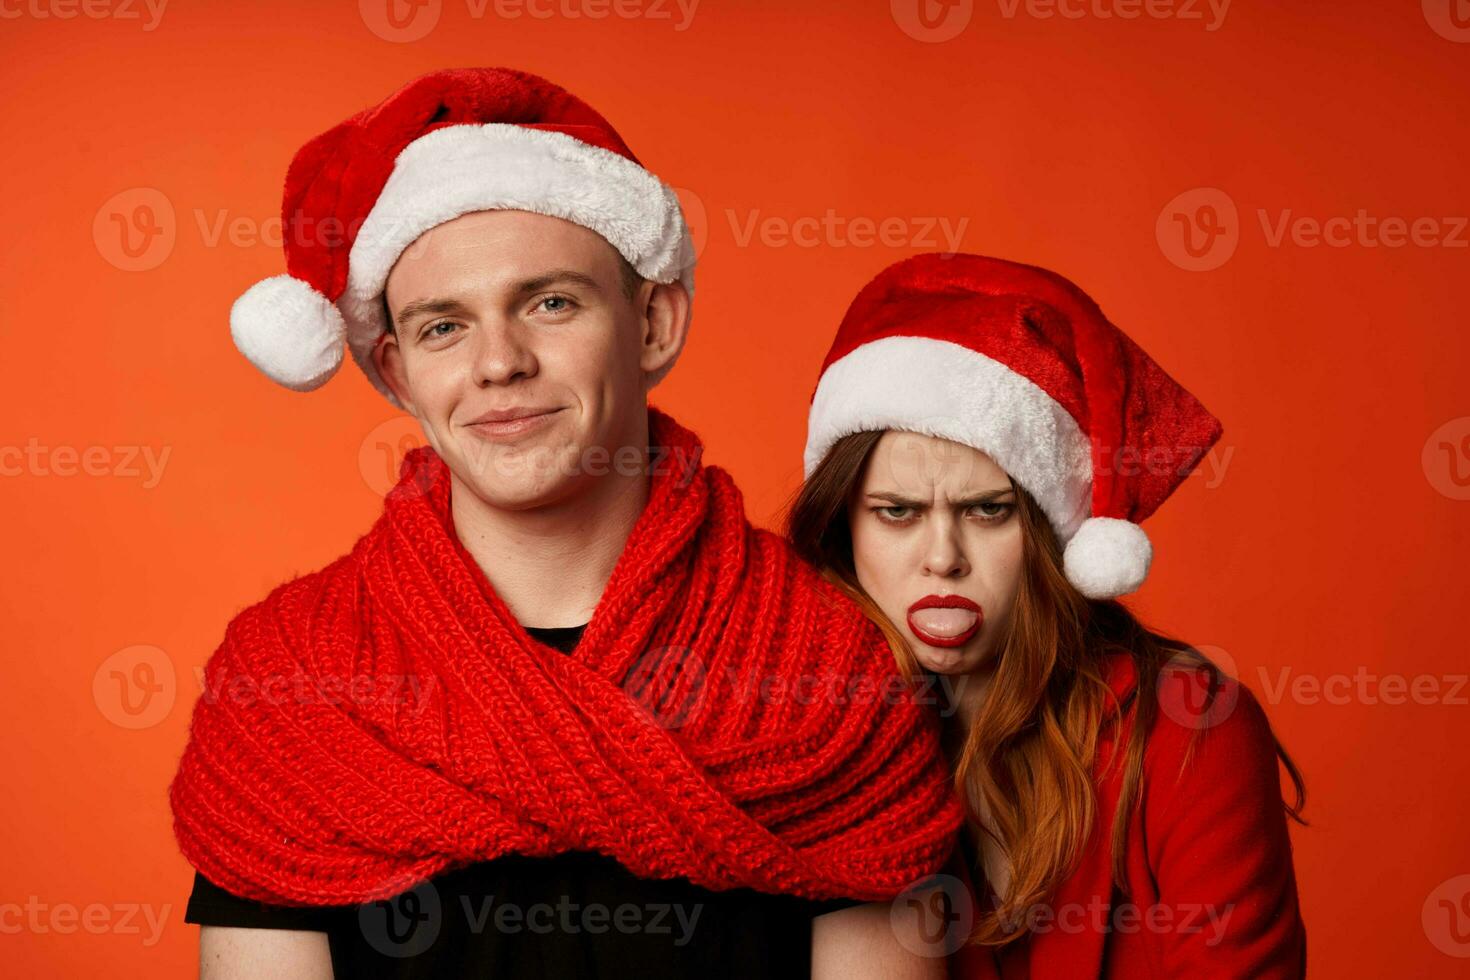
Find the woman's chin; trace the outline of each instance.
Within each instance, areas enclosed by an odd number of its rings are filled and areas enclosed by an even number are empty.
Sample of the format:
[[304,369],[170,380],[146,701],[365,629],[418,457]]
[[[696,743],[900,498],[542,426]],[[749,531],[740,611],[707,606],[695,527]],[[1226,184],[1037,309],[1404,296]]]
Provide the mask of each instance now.
[[973,644],[968,643],[962,647],[950,648],[938,647],[915,641],[911,644],[916,659],[923,668],[933,673],[944,675],[960,675],[969,673],[977,666],[980,658]]

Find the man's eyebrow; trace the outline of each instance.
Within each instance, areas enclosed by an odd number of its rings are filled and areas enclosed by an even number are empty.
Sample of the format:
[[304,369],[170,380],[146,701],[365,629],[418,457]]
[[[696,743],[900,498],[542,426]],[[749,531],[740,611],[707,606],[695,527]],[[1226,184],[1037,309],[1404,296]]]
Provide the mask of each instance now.
[[[1008,486],[987,491],[955,501],[956,506],[968,507],[993,502],[1014,493],[1014,488]],[[883,490],[873,490],[866,493],[866,497],[885,500],[896,506],[918,508],[929,506],[928,502],[906,497],[896,492]]]
[[602,288],[597,281],[584,273],[569,269],[562,269],[548,272],[513,284],[513,290],[518,294],[523,294],[536,292],[554,285],[565,284],[576,285],[595,290]]
[[407,304],[394,316],[395,323],[399,326],[403,326],[415,318],[425,314],[434,315],[456,312],[463,312],[466,308],[456,299],[436,299],[416,300]]

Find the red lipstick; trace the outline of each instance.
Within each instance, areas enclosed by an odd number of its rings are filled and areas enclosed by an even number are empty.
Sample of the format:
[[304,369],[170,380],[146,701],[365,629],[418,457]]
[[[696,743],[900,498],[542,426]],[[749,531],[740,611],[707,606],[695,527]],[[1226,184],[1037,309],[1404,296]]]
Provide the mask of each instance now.
[[[983,611],[979,605],[963,596],[931,594],[920,599],[908,607],[907,622],[916,637],[928,645],[944,648],[952,648],[961,646],[974,636],[983,624]],[[936,617],[923,617],[929,620],[928,627],[915,619],[917,614],[929,609],[958,610],[961,614],[942,617],[946,622],[943,626],[933,621]],[[961,625],[966,618],[965,613],[973,614],[974,620],[962,629],[953,632],[947,627]]]

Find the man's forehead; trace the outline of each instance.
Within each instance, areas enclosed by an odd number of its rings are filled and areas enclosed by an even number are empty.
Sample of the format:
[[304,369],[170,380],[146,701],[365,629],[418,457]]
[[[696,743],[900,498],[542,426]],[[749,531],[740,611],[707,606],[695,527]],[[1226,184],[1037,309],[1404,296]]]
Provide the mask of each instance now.
[[439,296],[470,295],[489,290],[520,289],[529,283],[556,280],[583,286],[598,286],[617,282],[622,259],[610,244],[594,235],[596,242],[575,244],[536,241],[533,237],[498,234],[494,236],[460,236],[444,241],[420,239],[394,266],[384,287],[396,304],[422,298],[418,294]]
[[558,248],[580,245],[593,252],[604,248],[612,250],[611,244],[598,233],[578,223],[547,214],[515,209],[493,209],[466,213],[434,226],[421,234],[409,250],[420,242],[428,241],[442,243],[443,247],[473,247],[494,245],[509,241],[521,246],[547,245]]

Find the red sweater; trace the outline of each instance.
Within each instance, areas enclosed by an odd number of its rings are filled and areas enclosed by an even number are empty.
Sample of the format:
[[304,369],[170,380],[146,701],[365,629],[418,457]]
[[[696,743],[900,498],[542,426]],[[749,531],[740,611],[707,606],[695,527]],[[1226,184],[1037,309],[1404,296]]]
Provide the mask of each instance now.
[[[1117,891],[1111,882],[1110,839],[1121,779],[1116,772],[1096,784],[1100,814],[1077,870],[1065,880],[1030,934],[997,955],[989,947],[967,946],[950,958],[950,976],[967,980],[1184,977],[1297,978],[1305,974],[1306,938],[1300,912],[1273,738],[1261,706],[1245,686],[1227,679],[1212,708],[1202,713],[1194,707],[1204,687],[1196,671],[1167,672],[1159,687],[1161,710],[1146,744],[1142,796],[1130,819],[1125,866],[1130,896]],[[1109,684],[1120,699],[1137,687],[1132,659],[1118,654],[1109,662]],[[1100,760],[1127,741],[1131,710],[1116,743],[1110,738],[1100,744]],[[979,903],[974,883],[958,857],[950,866]],[[1183,764],[1185,747],[1196,727],[1203,729],[1188,764]]]

